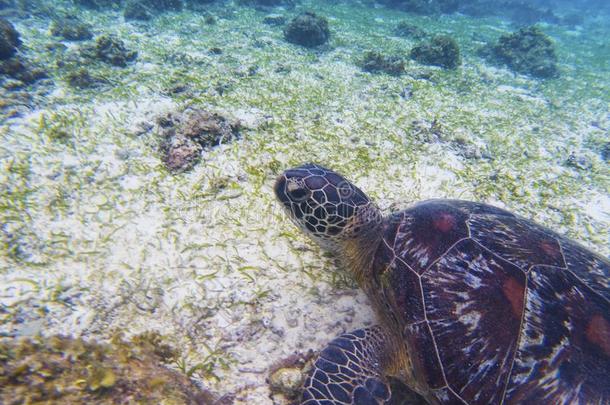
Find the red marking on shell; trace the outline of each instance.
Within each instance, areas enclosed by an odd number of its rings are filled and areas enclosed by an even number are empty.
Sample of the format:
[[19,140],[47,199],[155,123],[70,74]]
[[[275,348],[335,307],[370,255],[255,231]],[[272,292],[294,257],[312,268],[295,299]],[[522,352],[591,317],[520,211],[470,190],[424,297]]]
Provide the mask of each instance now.
[[556,257],[560,256],[561,253],[557,244],[554,240],[543,240],[540,244],[540,248],[548,255],[552,257]]
[[610,356],[610,324],[603,316],[599,315],[594,315],[588,323],[586,329],[586,336],[589,341],[594,344],[600,347],[604,351],[606,355]]
[[510,303],[513,312],[516,316],[520,318],[522,314],[523,310],[523,301],[525,289],[524,285],[520,284],[515,278],[511,277],[506,279],[502,286],[503,293]]
[[455,227],[456,223],[456,218],[452,215],[448,213],[440,213],[438,217],[433,220],[433,224],[434,228],[440,231],[445,233],[451,231]]

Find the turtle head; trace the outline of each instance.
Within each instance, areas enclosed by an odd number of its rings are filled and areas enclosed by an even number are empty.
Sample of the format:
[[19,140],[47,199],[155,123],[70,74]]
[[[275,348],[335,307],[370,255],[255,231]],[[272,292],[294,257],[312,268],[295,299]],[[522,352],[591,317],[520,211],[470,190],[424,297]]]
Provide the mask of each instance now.
[[327,249],[334,250],[343,242],[358,241],[366,243],[373,232],[377,230],[382,219],[380,212],[373,202],[357,187],[338,173],[315,164],[306,164],[286,171],[277,178],[275,185],[275,194],[286,210],[293,222],[314,240]]

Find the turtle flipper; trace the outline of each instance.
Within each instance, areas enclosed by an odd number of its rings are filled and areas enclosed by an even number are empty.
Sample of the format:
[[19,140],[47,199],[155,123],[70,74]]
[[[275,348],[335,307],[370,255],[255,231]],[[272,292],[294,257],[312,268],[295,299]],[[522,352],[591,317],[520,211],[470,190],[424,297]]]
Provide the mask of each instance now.
[[380,327],[371,327],[344,334],[331,341],[328,346],[324,348],[315,362],[304,383],[301,405],[377,405],[387,403],[391,395],[389,386],[383,375],[383,370],[385,359],[386,337]]

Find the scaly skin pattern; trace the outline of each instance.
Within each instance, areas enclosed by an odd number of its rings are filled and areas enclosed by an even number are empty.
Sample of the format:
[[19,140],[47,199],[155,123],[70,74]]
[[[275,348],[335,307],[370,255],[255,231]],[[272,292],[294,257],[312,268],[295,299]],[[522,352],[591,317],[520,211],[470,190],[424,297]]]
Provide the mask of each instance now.
[[[362,191],[333,171],[314,164],[307,164],[285,172],[276,182],[275,192],[293,221],[323,247],[339,255],[374,303],[387,334],[356,332],[339,337],[323,350],[306,382],[304,404],[385,404],[384,374],[402,375],[405,382],[431,402],[446,404],[610,404],[610,266],[608,260],[535,223],[493,206],[460,200],[428,200],[383,220],[375,206]],[[377,391],[365,389],[368,379]]]
[[456,200],[430,200],[418,204],[386,220],[382,240],[371,274],[381,288],[379,292],[386,300],[409,351],[415,374],[421,378],[441,403],[488,404],[610,404],[610,304],[609,299],[610,265],[607,260],[541,226],[492,206]]
[[377,326],[346,333],[336,338],[321,352],[312,369],[305,380],[302,401],[302,405],[319,405],[326,404],[329,399],[336,405],[363,404],[384,404],[390,397],[390,390],[384,379],[383,370],[385,361],[383,357],[386,352],[386,338],[381,328]]

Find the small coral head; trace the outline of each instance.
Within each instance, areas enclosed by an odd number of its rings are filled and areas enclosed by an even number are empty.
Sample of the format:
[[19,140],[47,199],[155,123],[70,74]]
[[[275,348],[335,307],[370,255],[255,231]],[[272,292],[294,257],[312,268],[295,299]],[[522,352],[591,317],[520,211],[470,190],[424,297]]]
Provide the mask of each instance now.
[[305,164],[286,171],[277,178],[275,185],[275,194],[286,210],[293,222],[313,239],[324,247],[333,248],[339,241],[353,239],[366,234],[369,229],[382,220],[378,209],[362,191],[339,174],[331,170],[315,164]]

